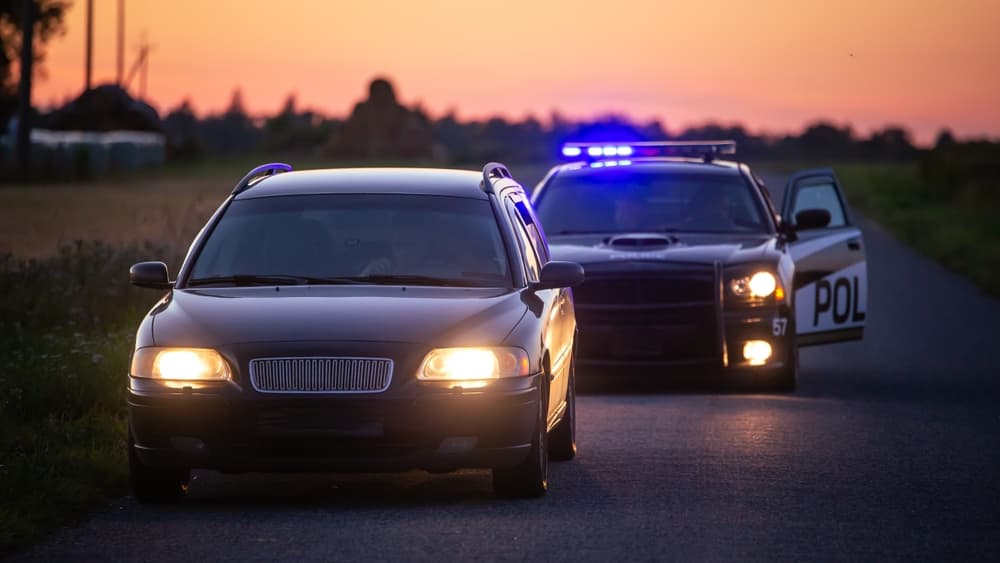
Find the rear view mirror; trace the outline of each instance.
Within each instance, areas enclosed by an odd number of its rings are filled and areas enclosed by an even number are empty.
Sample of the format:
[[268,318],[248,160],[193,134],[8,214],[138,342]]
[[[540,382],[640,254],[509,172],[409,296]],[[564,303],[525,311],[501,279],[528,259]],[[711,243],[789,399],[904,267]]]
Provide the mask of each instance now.
[[129,271],[129,280],[131,284],[140,287],[159,289],[170,289],[174,284],[169,279],[167,267],[163,262],[155,261],[148,261],[134,264]]
[[795,228],[798,230],[818,229],[827,227],[831,221],[831,215],[829,211],[825,209],[812,208],[802,210],[795,214]]
[[537,283],[532,284],[531,288],[536,290],[568,287],[572,287],[578,285],[584,281],[584,272],[583,267],[574,262],[550,261],[543,266]]

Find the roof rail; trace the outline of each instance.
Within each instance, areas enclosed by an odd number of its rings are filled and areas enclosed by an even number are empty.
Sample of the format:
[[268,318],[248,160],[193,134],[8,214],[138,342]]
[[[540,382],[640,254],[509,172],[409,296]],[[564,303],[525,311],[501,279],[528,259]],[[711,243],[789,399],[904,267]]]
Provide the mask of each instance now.
[[275,175],[280,173],[292,171],[292,166],[284,163],[269,163],[255,167],[240,180],[232,192],[232,195],[236,195],[246,190],[254,184],[254,180]]
[[492,192],[492,178],[505,178],[514,179],[508,168],[504,164],[496,162],[488,162],[483,168],[483,187],[485,191]]

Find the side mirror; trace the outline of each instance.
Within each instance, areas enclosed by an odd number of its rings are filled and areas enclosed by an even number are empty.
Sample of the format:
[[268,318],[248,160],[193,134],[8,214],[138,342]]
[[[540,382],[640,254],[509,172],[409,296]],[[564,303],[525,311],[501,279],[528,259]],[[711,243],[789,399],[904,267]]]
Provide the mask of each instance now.
[[582,266],[574,262],[550,261],[543,266],[539,276],[539,281],[530,285],[532,290],[539,290],[568,287],[572,287],[578,285],[584,281],[584,271]]
[[167,266],[163,262],[153,261],[136,263],[132,265],[129,271],[129,280],[131,284],[140,287],[156,289],[168,289],[172,287],[174,283],[169,280]]
[[825,209],[805,209],[795,214],[795,228],[799,230],[818,229],[827,227],[831,221],[831,215],[829,211]]
[[784,218],[782,217],[778,227],[778,232],[783,235],[787,242],[794,242],[798,240],[798,235],[796,232],[796,227]]

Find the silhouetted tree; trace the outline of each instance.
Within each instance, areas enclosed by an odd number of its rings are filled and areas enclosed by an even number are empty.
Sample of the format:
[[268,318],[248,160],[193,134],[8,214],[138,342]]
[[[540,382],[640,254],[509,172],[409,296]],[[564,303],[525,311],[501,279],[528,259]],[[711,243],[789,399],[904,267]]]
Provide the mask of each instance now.
[[180,105],[169,112],[163,121],[164,128],[166,135],[171,158],[189,159],[199,157],[206,151],[199,134],[199,122],[193,110],[189,99],[184,99]]
[[901,160],[914,158],[918,152],[911,142],[910,133],[905,129],[898,126],[889,126],[882,130],[873,132],[869,139],[860,143],[861,154],[866,159],[876,159]]
[[418,115],[398,103],[393,86],[385,78],[376,78],[370,83],[368,97],[355,105],[350,117],[343,125],[338,136],[331,145],[331,152],[340,156],[368,158],[418,157],[430,157],[432,144],[431,130],[425,116]]
[[210,116],[203,120],[200,127],[200,135],[209,151],[217,153],[238,153],[251,151],[257,148],[262,134],[247,114],[244,106],[242,91],[238,88],[233,92],[229,105],[223,114]]
[[[21,48],[21,30],[24,2],[20,0],[0,0],[0,123],[4,123],[16,111],[18,79],[14,76],[15,62],[19,60]],[[33,53],[35,63],[34,72],[43,75],[44,69],[40,66],[45,56],[44,45],[54,37],[65,33],[64,16],[70,4],[70,0],[35,0],[35,12],[37,16],[34,33],[35,43]]]
[[840,128],[832,124],[824,122],[818,122],[807,127],[800,137],[794,140],[793,144],[797,146],[801,156],[815,159],[850,158],[858,151],[854,151],[854,135],[851,127],[847,126]]
[[949,147],[954,145],[956,141],[952,133],[949,129],[942,129],[938,134],[936,138],[935,144],[935,148],[944,148]]
[[62,130],[108,131],[117,130],[150,131],[162,131],[162,124],[156,110],[144,102],[133,98],[120,86],[113,84],[104,84],[91,89],[52,113],[46,118],[44,126],[51,129]]

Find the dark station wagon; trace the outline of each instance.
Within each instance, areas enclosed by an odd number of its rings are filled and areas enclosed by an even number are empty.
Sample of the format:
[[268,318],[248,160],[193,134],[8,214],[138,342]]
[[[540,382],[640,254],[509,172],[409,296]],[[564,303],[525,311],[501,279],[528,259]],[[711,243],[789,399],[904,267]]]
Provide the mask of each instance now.
[[547,489],[549,459],[570,460],[576,452],[574,369],[576,323],[570,286],[580,284],[584,273],[578,264],[550,260],[546,239],[525,192],[503,165],[491,163],[481,172],[421,169],[356,169],[293,171],[286,164],[263,165],[243,178],[198,235],[173,282],[162,261],[134,264],[129,275],[135,285],[168,290],[139,326],[128,379],[129,455],[133,491],[140,501],[170,501],[182,497],[194,467],[231,471],[365,471],[491,469],[496,493],[506,496],[541,496]]

